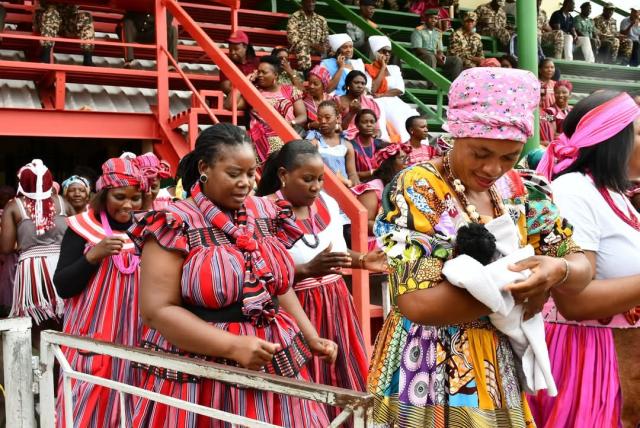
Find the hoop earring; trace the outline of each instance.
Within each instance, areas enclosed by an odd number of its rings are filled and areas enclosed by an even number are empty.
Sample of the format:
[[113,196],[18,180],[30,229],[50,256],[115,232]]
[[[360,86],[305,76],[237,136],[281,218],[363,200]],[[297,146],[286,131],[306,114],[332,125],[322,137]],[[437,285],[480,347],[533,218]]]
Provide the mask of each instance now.
[[207,182],[208,180],[208,176],[206,174],[202,173],[199,178],[199,181],[203,184]]

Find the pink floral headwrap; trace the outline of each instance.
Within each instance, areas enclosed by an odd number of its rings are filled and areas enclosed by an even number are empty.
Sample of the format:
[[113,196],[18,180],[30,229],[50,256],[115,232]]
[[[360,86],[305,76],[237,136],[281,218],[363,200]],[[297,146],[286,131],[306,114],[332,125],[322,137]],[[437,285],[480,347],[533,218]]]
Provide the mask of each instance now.
[[309,75],[313,75],[317,77],[321,82],[322,83],[325,90],[328,86],[330,82],[331,78],[330,72],[325,68],[319,65],[315,65],[309,72]]
[[475,67],[462,72],[450,87],[446,129],[456,138],[483,138],[524,142],[533,135],[534,112],[540,101],[540,82],[530,71],[513,69],[486,67]]

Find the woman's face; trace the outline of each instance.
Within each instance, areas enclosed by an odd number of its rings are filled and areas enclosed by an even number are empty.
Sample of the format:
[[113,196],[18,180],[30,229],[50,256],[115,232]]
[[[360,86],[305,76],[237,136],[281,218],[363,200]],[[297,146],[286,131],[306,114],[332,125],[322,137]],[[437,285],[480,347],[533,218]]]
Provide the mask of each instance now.
[[375,133],[376,119],[374,115],[368,114],[361,115],[357,124],[356,123],[357,127],[360,134],[367,137],[373,136]]
[[247,46],[243,43],[229,43],[229,56],[232,61],[237,64],[241,64],[245,62],[246,58]]
[[451,166],[453,174],[464,183],[467,189],[476,192],[485,192],[503,175],[514,167],[524,146],[522,143],[516,141],[479,138],[462,138],[455,141],[454,147],[451,152]]
[[501,59],[500,62],[502,68],[512,68],[512,67],[511,63],[507,60],[505,59]]
[[65,198],[74,209],[77,213],[83,211],[86,206],[89,202],[89,194],[86,187],[84,185],[77,183],[72,183],[67,189],[66,193]]
[[552,79],[555,73],[555,66],[553,62],[551,61],[546,61],[543,65],[540,70],[540,78],[547,80]]
[[288,61],[289,59],[289,55],[288,51],[284,50],[278,52],[277,57],[280,61]]
[[201,184],[204,194],[219,208],[227,210],[236,210],[240,208],[255,185],[256,171],[257,166],[254,152],[251,146],[247,144],[232,146],[223,146],[218,153],[216,159],[212,159],[209,164],[199,161],[199,172],[207,176],[206,182]]
[[403,151],[401,150],[394,158],[394,164],[393,162],[394,172],[396,174],[402,170],[406,167],[407,159],[407,154]]
[[267,89],[272,87],[275,83],[278,76],[274,68],[271,64],[261,62],[257,70],[257,75],[256,80],[257,86],[263,89]]
[[339,48],[339,54],[344,56],[346,59],[350,59],[353,57],[354,47],[353,49],[353,44],[352,42],[348,42],[344,44]]
[[310,74],[308,78],[308,91],[310,95],[317,98],[321,97],[324,92],[324,87],[320,79],[316,76]]
[[348,89],[349,94],[355,97],[359,97],[364,91],[366,87],[366,79],[358,74],[351,82],[347,89]]
[[126,187],[108,189],[106,199],[106,210],[108,215],[114,220],[119,223],[126,223],[131,220],[133,211],[140,210],[142,206],[142,199],[143,195],[141,190],[137,187],[133,186],[128,186]]
[[317,115],[318,116],[317,120],[319,124],[319,129],[322,135],[330,135],[334,133],[336,129],[337,121],[337,116],[336,112],[334,108],[328,106],[324,106],[318,110]]
[[556,87],[554,90],[555,98],[557,106],[561,108],[565,108],[568,104],[570,95],[571,95],[570,91],[566,87],[562,86],[560,87]]
[[320,155],[306,155],[301,165],[291,171],[281,168],[279,172],[279,177],[284,186],[282,190],[284,196],[294,207],[307,206],[311,206],[315,201],[323,187],[324,181],[324,164]]
[[634,121],[634,145],[629,162],[628,172],[629,174],[629,180],[636,181],[640,180],[640,117]]
[[390,60],[391,56],[391,49],[387,48],[383,48],[378,51],[378,54],[384,58],[386,64],[387,63],[388,64]]

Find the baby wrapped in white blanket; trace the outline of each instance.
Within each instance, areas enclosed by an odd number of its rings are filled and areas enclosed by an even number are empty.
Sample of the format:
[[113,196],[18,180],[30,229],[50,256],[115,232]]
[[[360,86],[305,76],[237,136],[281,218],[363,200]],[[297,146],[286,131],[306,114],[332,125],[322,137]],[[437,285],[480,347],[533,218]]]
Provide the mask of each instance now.
[[542,315],[538,313],[527,321],[523,320],[524,309],[522,305],[516,305],[510,292],[502,290],[506,285],[524,280],[531,275],[531,271],[515,272],[509,270],[508,266],[535,255],[532,246],[519,248],[518,230],[509,216],[505,214],[484,225],[496,237],[496,250],[502,257],[486,266],[467,255],[461,255],[444,263],[443,274],[452,285],[466,289],[475,298],[493,311],[489,318],[493,325],[508,337],[514,351],[520,362],[521,375],[525,391],[534,395],[538,390],[546,389],[549,396],[557,396],[557,389],[552,375]]

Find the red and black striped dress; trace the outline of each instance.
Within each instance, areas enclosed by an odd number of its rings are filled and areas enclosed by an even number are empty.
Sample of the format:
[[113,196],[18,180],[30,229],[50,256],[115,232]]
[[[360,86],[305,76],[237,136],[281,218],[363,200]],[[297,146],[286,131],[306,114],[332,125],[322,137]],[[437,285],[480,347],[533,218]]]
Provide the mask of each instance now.
[[[139,220],[130,232],[137,245],[143,246],[146,238],[152,235],[164,249],[181,252],[185,257],[181,285],[183,304],[211,310],[223,310],[241,300],[245,274],[243,253],[222,230],[213,226],[201,204],[190,198],[170,205],[165,212],[152,213]],[[237,388],[226,384],[151,367],[143,375],[143,385],[147,389],[209,407],[283,426],[304,428],[327,426],[328,422],[323,407],[315,403],[261,391]],[[259,252],[275,279],[267,291],[273,296],[284,294],[293,284],[294,266],[287,250],[301,235],[290,216],[284,217],[279,207],[267,200],[249,197],[245,203],[248,224],[252,224],[253,235],[257,242]],[[135,405],[134,426],[145,427],[190,428],[229,426],[222,422],[142,399]],[[248,322],[209,322],[212,326],[235,334],[256,336],[270,342],[281,344],[283,349],[295,347],[300,334],[293,316],[280,309],[271,322],[261,327]],[[209,360],[214,358],[187,354],[167,341],[158,331],[151,329],[145,335],[143,345],[148,348]],[[302,380],[310,379],[306,366],[301,366],[295,377]]]
[[[139,268],[130,274],[123,274],[116,266],[111,256],[101,261],[97,268],[93,267],[84,259],[76,262],[86,264],[95,271],[82,291],[70,298],[65,299],[63,332],[129,346],[137,346],[140,339],[140,325],[138,307],[138,292]],[[120,426],[119,396],[116,391],[82,382],[72,381],[73,409],[74,426],[99,428]],[[63,352],[74,369],[86,373],[130,384],[135,384],[134,373],[130,362],[101,355],[97,355],[63,347]],[[92,210],[67,219],[69,229],[62,243],[62,251],[64,254],[66,243],[74,233],[85,241],[84,254],[108,235]],[[123,231],[114,230],[113,235],[122,238],[125,242],[121,253],[125,268],[138,261],[133,243]],[[64,426],[62,381],[60,382],[57,400],[57,426]],[[125,418],[130,423],[133,405],[130,396],[126,396],[126,412]],[[58,266],[57,276],[62,267]]]
[[[332,274],[321,277],[306,278],[294,284],[294,288],[304,310],[320,336],[336,342],[338,346],[338,355],[335,364],[328,364],[316,357],[309,367],[313,380],[318,383],[360,391],[365,391],[368,368],[368,363],[363,336],[358,322],[352,297],[342,276],[338,274]],[[297,224],[304,231],[304,236],[289,251],[296,265],[307,263],[330,244],[332,252],[347,252],[347,246],[342,233],[342,223],[339,206],[335,200],[322,191],[311,209],[313,216],[304,220],[297,220]],[[338,415],[336,409],[329,407],[327,411],[331,419]]]

